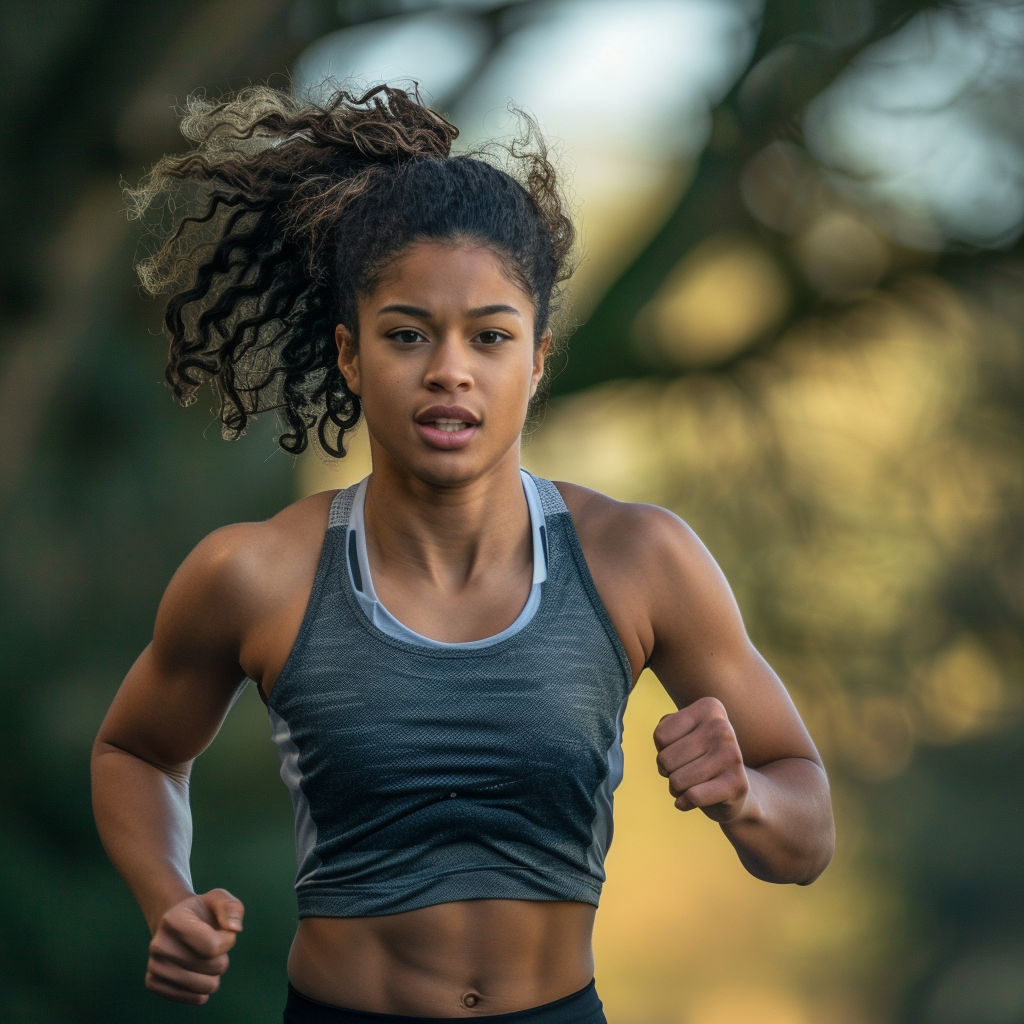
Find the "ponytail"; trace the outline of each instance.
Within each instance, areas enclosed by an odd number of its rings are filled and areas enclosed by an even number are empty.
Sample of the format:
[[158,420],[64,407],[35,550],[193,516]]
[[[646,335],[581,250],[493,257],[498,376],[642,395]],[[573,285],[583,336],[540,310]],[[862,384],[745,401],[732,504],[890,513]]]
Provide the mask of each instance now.
[[568,276],[574,233],[542,145],[511,152],[525,167],[522,184],[481,158],[449,155],[459,130],[410,92],[380,85],[361,96],[339,90],[325,106],[298,102],[282,91],[258,86],[221,101],[190,98],[181,128],[193,151],[161,159],[136,189],[127,190],[130,217],[142,218],[155,209],[163,209],[166,222],[152,253],[136,266],[145,291],[169,295],[163,324],[170,343],[166,379],[177,401],[188,406],[206,380],[215,388],[224,437],[239,438],[254,415],[276,408],[286,426],[277,443],[290,454],[305,451],[312,431],[321,450],[337,458],[345,455],[344,434],[357,424],[362,407],[338,370],[334,326],[344,322],[356,335],[355,301],[370,289],[388,263],[416,238],[473,237],[493,246],[531,292],[537,304],[539,333],[547,324],[554,287]]

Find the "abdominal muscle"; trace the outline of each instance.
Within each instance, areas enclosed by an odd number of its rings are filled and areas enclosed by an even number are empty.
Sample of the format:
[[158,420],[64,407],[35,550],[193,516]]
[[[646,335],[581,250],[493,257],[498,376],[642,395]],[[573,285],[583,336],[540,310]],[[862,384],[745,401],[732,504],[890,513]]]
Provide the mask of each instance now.
[[506,900],[478,900],[449,903],[388,916],[356,918],[302,918],[289,955],[288,972],[291,983],[301,994],[327,1004],[371,1012],[428,1017],[480,1016],[518,1011],[560,999],[585,987],[593,977],[592,930],[596,908],[585,903]]

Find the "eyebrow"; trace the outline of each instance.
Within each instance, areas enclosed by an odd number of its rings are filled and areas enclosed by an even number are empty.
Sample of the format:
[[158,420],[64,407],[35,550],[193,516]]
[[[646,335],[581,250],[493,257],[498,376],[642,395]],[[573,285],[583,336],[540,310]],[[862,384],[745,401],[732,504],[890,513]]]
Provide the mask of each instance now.
[[[390,304],[378,310],[378,316],[389,313],[396,313],[424,320],[428,319],[432,316],[429,311],[423,308],[404,304]],[[521,316],[520,311],[515,307],[505,304],[494,304],[473,309],[466,312],[469,319],[477,319],[503,313]]]
[[521,315],[519,310],[512,306],[505,304],[494,304],[473,309],[468,311],[469,318],[474,319],[486,317],[501,313],[506,313],[516,315]]
[[427,319],[431,316],[428,310],[416,306],[401,304],[392,304],[381,308],[378,312],[378,316],[388,313],[397,313],[421,319]]

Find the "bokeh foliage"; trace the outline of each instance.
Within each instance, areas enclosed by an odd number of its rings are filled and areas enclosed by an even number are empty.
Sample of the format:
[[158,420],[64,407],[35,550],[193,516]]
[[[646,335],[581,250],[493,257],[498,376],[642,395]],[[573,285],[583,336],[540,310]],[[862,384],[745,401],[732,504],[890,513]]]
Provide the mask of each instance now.
[[[1019,242],[995,250],[960,246],[928,251],[894,243],[811,156],[800,133],[804,110],[868,46],[935,4],[769,1],[749,70],[714,111],[712,134],[675,209],[589,313],[554,384],[555,403],[527,452],[536,469],[676,509],[695,527],[730,576],[754,639],[785,678],[826,754],[852,838],[848,857],[888,909],[853,937],[877,945],[849,970],[862,998],[846,1019],[952,1024],[1013,1024],[1024,1021],[1024,789],[1019,770],[1024,749],[1024,462],[1024,270]],[[147,640],[158,597],[174,568],[199,537],[224,522],[267,516],[300,488],[295,466],[274,448],[272,423],[263,422],[237,445],[223,445],[205,407],[176,410],[162,387],[157,311],[139,300],[129,268],[136,239],[121,220],[118,182],[177,144],[168,99],[201,87],[217,90],[284,73],[310,39],[338,27],[401,12],[409,4],[301,2],[52,0],[4,9],[0,173],[2,361],[0,365],[0,589],[5,713],[0,1010],[9,1021],[177,1020],[193,1012],[161,1003],[140,987],[146,929],[96,841],[88,803],[87,760],[92,737],[118,681]],[[285,954],[293,923],[289,809],[257,697],[247,692],[195,772],[196,882],[244,893],[251,916],[224,992],[201,1014],[209,1021],[275,1020],[282,999]],[[805,975],[836,970],[853,947],[838,945],[829,966],[810,949]],[[856,6],[864,25],[858,34],[834,28]],[[486,14],[497,47],[505,23],[498,4]],[[833,912],[855,917],[852,899],[842,898]],[[765,1021],[795,1019],[760,1006]],[[664,1019],[655,1005],[634,1019]]]

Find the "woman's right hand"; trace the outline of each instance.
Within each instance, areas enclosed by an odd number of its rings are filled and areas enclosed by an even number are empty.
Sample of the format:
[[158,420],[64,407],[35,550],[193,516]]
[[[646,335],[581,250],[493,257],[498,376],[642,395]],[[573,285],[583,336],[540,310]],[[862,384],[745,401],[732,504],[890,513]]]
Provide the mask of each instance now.
[[223,889],[215,889],[201,895],[193,895],[174,905],[164,913],[156,927],[150,944],[146,976],[146,987],[168,1000],[195,1005],[203,1005],[220,986],[220,978],[229,966],[228,952],[234,945],[241,929],[244,908],[241,902]]

